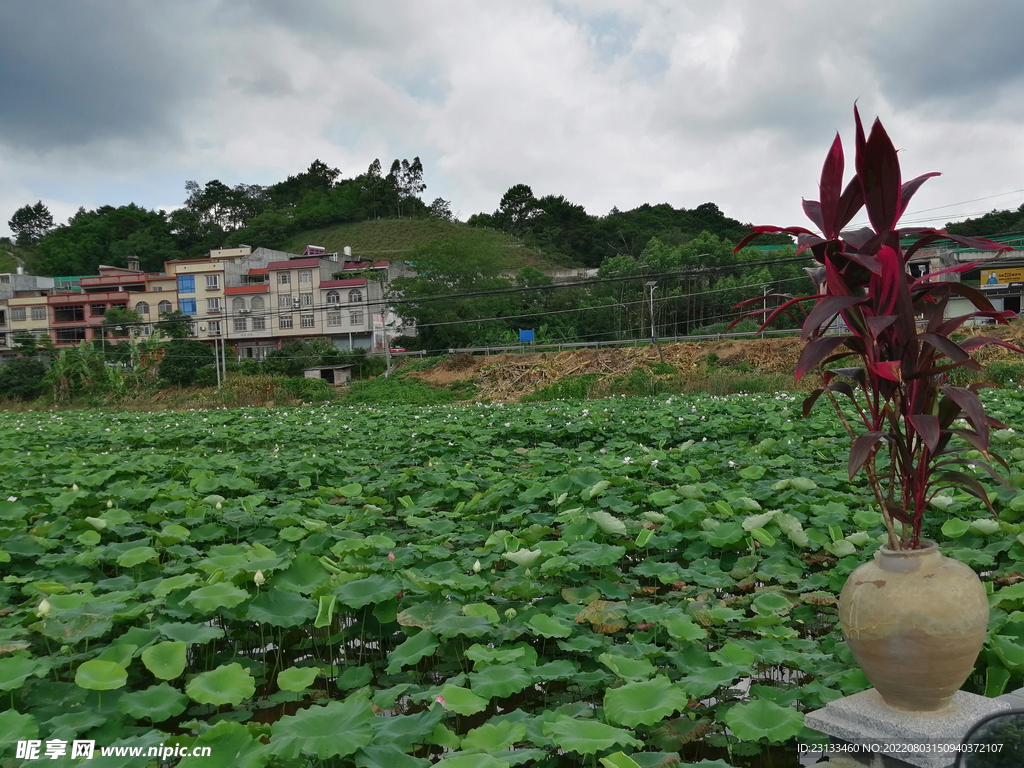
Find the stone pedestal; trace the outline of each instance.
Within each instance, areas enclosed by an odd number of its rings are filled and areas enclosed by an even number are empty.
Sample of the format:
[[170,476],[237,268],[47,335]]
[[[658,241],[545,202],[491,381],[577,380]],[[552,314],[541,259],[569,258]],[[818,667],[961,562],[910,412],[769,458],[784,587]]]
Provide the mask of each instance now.
[[873,768],[948,768],[954,764],[957,754],[955,749],[962,741],[971,727],[987,716],[1011,708],[1011,703],[960,691],[954,695],[951,706],[938,716],[912,714],[888,708],[874,688],[828,703],[825,708],[806,714],[805,727],[832,736],[832,751],[828,753],[833,762],[842,765],[856,764]]

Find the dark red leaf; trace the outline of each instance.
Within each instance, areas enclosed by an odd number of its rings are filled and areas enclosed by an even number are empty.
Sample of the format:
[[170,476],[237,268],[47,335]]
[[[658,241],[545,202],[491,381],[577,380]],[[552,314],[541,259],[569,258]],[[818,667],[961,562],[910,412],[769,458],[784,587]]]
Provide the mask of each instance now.
[[803,376],[836,348],[850,338],[845,336],[835,336],[815,339],[805,344],[802,350],[795,369],[795,381],[799,381]]
[[865,227],[854,230],[846,230],[841,233],[842,240],[851,245],[858,250],[873,237],[875,236],[875,231],[868,227]]
[[946,484],[960,487],[962,490],[980,499],[991,511],[992,507],[988,498],[988,494],[978,480],[962,472],[950,471],[946,471],[932,478],[932,484]]
[[918,338],[923,342],[928,344],[936,349],[944,355],[954,361],[961,362],[971,359],[969,353],[965,351],[957,343],[946,337],[935,333],[928,332],[918,333]]
[[813,247],[828,242],[818,235],[811,233],[802,233],[797,236],[797,255],[799,255],[806,250]]
[[1011,350],[1020,354],[1024,354],[1024,350],[1004,340],[993,337],[974,337],[965,341],[962,346],[966,350],[971,351],[987,345],[997,345]]
[[801,340],[805,341],[819,333],[821,325],[830,320],[844,310],[864,302],[864,298],[855,296],[831,296],[820,299],[808,315],[801,331]]
[[983,404],[975,393],[965,388],[952,386],[942,386],[941,392],[958,405],[963,412],[967,420],[975,429],[986,446],[989,444],[989,431]]
[[902,369],[900,361],[883,361],[875,363],[868,364],[868,370],[880,378],[895,382],[902,382]]
[[940,432],[939,422],[936,416],[929,414],[913,414],[907,417],[910,423],[925,442],[930,451],[934,452],[938,447]]
[[751,233],[745,236],[733,250],[734,253],[740,251],[751,241],[762,234],[775,233],[783,233],[796,237],[800,234],[815,234],[802,227],[792,227],[786,228],[769,225],[759,225],[751,227]]
[[971,430],[963,429],[951,429],[945,431],[951,435],[959,437],[969,444],[975,449],[984,453],[989,449],[977,433]]
[[849,223],[857,213],[863,205],[863,197],[859,182],[856,176],[849,181],[840,198],[837,207],[835,222],[836,231],[839,231]]
[[857,162],[857,171],[869,219],[876,232],[882,233],[893,230],[901,212],[901,182],[899,162],[896,149],[886,133],[880,121],[876,119],[862,151],[858,151]]
[[811,392],[811,393],[808,397],[804,399],[802,406],[802,414],[805,419],[808,416],[815,403],[824,392],[824,388],[820,388]]
[[867,324],[875,338],[895,322],[897,318],[893,315],[885,315],[883,316],[874,316],[867,318]]
[[867,377],[866,370],[862,367],[852,367],[848,368],[831,369],[828,373],[851,379],[862,386],[866,383]]
[[886,437],[885,433],[877,431],[871,431],[859,435],[851,448],[848,466],[848,472],[850,481],[863,466],[873,453],[877,444]]
[[825,229],[821,204],[817,201],[802,200],[802,205],[805,215],[824,233]]
[[929,172],[904,183],[901,192],[901,209],[899,213],[900,217],[905,212],[913,196],[923,183],[929,178],[941,175],[939,172]]
[[837,212],[842,191],[842,179],[844,168],[844,156],[840,137],[837,133],[824,162],[819,183],[820,204],[818,209],[819,215],[823,222],[821,230],[827,239],[835,239],[842,226],[837,222]]

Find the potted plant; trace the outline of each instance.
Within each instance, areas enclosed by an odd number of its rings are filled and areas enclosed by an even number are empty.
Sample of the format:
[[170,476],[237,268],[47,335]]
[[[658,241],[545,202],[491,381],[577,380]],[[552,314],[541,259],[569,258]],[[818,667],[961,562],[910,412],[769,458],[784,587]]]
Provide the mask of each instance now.
[[[922,540],[922,524],[933,496],[948,485],[973,494],[992,510],[987,492],[970,471],[975,467],[1003,482],[991,462],[1007,463],[989,450],[989,428],[1005,426],[988,415],[977,393],[982,383],[964,387],[950,383],[949,373],[959,368],[982,370],[971,352],[991,343],[1024,353],[1001,339],[980,335],[958,343],[951,335],[967,321],[981,317],[1005,324],[1016,315],[995,309],[981,291],[960,282],[935,279],[946,273],[962,273],[977,268],[981,262],[958,264],[917,278],[908,273],[908,260],[923,247],[944,238],[967,246],[1000,252],[1012,249],[985,239],[959,237],[931,228],[896,228],[914,193],[934,172],[903,182],[896,150],[878,119],[867,137],[855,107],[856,156],[854,177],[843,188],[844,154],[838,134],[829,151],[820,176],[820,201],[803,201],[803,209],[821,234],[802,227],[755,226],[737,250],[761,233],[786,233],[796,237],[799,252],[809,250],[821,266],[808,270],[817,292],[804,296],[776,295],[781,304],[766,318],[761,330],[785,312],[800,321],[804,346],[796,368],[796,379],[820,367],[823,385],[804,400],[804,416],[823,395],[831,403],[851,438],[848,469],[851,480],[862,471],[884,520],[888,540],[871,561],[851,573],[840,597],[840,623],[854,657],[887,705],[903,710],[942,711],[969,675],[983,643],[988,619],[987,597],[978,576],[967,566],[940,554],[935,543]],[[967,298],[975,311],[947,319],[946,310],[952,297]],[[843,230],[863,207],[872,226]]]

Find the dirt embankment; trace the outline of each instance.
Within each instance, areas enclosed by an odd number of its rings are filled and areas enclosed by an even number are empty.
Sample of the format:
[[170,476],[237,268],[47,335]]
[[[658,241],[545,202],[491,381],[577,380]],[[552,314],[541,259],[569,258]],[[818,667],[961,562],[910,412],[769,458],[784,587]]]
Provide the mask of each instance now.
[[[456,382],[473,381],[477,386],[474,397],[495,401],[511,401],[568,377],[591,374],[596,375],[598,382],[607,382],[629,376],[639,370],[660,378],[681,377],[685,379],[706,377],[711,370],[742,375],[792,374],[803,346],[798,337],[771,337],[760,339],[734,339],[637,347],[590,348],[533,354],[504,354],[492,356],[452,355],[429,369],[408,374],[436,386],[447,387]],[[967,336],[993,336],[1024,347],[1024,323],[1015,323],[1009,327],[980,326],[969,329]],[[975,355],[983,364],[1005,357],[1016,357],[1005,348],[992,345],[978,350]],[[800,384],[813,389],[815,377],[807,376]]]

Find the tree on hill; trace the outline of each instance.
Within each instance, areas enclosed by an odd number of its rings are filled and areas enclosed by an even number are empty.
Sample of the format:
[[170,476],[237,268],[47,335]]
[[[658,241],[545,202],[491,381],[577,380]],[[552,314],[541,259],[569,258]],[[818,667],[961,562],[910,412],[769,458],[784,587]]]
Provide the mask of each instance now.
[[945,228],[948,233],[971,237],[994,236],[1024,233],[1024,204],[1016,210],[993,211],[977,218],[970,218],[960,222],[946,224]]
[[54,220],[49,210],[40,200],[34,205],[26,205],[16,210],[7,224],[15,236],[15,241],[18,246],[24,247],[34,245],[54,227]]

